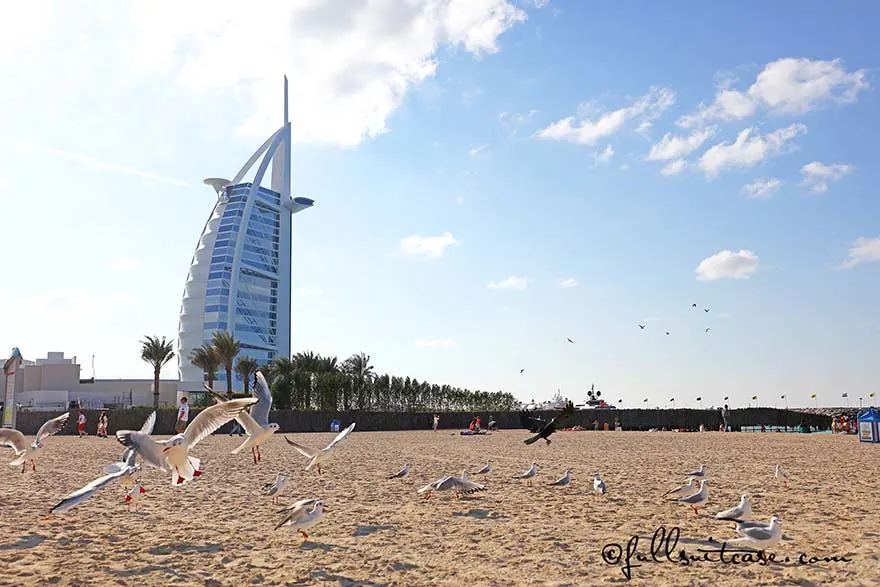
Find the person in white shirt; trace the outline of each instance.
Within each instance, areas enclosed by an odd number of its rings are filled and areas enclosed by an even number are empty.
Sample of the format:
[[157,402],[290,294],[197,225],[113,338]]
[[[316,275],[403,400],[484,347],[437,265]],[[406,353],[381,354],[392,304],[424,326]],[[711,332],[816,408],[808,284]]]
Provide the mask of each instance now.
[[188,422],[189,410],[188,402],[186,397],[182,397],[180,401],[180,406],[178,412],[176,428],[176,433],[183,433],[186,428]]
[[85,431],[86,417],[82,410],[80,408],[77,420],[78,426],[78,432],[80,437],[86,436],[87,432]]

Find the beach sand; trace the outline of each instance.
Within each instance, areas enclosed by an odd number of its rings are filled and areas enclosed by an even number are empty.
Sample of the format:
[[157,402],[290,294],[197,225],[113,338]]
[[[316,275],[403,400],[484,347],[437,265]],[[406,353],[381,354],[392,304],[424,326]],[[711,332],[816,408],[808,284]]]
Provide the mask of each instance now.
[[[50,437],[35,474],[8,467],[0,471],[0,585],[136,585],[140,587],[178,585],[402,585],[718,585],[880,585],[880,445],[859,445],[857,438],[815,434],[562,432],[552,436],[552,444],[523,445],[524,430],[508,430],[481,437],[462,437],[454,430],[374,433],[357,431],[338,448],[322,474],[303,471],[306,461],[277,435],[263,447],[263,461],[255,467],[249,454],[229,455],[241,438],[214,435],[195,448],[203,463],[204,476],[181,488],[172,488],[169,476],[148,469],[141,477],[148,492],[137,513],[127,513],[121,485],[110,486],[83,505],[44,521],[43,517],[60,498],[102,474],[103,466],[118,459],[123,448],[114,439]],[[690,564],[634,562],[629,581],[619,565],[606,564],[601,553],[608,542],[625,546],[633,534],[641,535],[638,552],[648,554],[651,535],[658,526],[681,528],[678,546],[699,557],[698,548],[719,548],[707,541],[733,538],[732,524],[714,520],[714,513],[735,505],[744,491],[752,497],[754,518],[766,521],[774,514],[783,518],[786,540],[769,549],[787,564],[725,564],[700,560]],[[281,516],[260,490],[279,470],[292,476],[282,501],[313,497],[325,499],[330,507],[323,522],[309,530],[311,541],[304,543],[293,528],[272,529]],[[415,489],[446,474],[477,470],[492,458],[495,470],[484,479],[488,490],[459,500],[443,492],[424,502]],[[686,506],[663,499],[661,495],[684,481],[683,474],[702,464],[710,468],[710,499],[707,510],[696,518]],[[533,488],[511,478],[534,460],[541,466]],[[290,434],[291,438],[312,446],[324,446],[334,434]],[[852,561],[798,565],[798,555],[846,557]],[[610,490],[604,499],[592,496],[592,474],[600,471]],[[567,491],[547,486],[571,466],[575,479]],[[792,487],[786,490],[772,475],[777,462],[788,472]],[[409,461],[411,475],[402,481],[385,479]]]

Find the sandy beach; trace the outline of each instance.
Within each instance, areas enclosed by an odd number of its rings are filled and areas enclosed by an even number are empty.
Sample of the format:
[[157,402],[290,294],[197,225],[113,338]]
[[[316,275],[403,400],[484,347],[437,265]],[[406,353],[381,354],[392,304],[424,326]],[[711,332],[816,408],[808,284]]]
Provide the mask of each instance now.
[[[552,436],[552,444],[523,445],[525,430],[507,430],[481,437],[463,437],[453,430],[436,432],[355,433],[341,445],[321,474],[303,471],[306,461],[277,435],[263,447],[263,461],[254,466],[250,454],[229,455],[241,438],[215,435],[198,445],[193,453],[202,459],[204,476],[181,488],[172,488],[169,476],[150,469],[141,474],[147,493],[138,513],[127,512],[121,485],[111,486],[74,510],[42,520],[60,498],[102,474],[103,466],[118,459],[123,449],[114,439],[51,437],[34,473],[6,466],[0,473],[2,532],[0,539],[0,585],[208,585],[402,585],[744,585],[880,585],[880,445],[860,445],[856,438],[816,434],[564,432]],[[734,537],[732,524],[715,520],[713,514],[736,504],[742,492],[752,496],[754,520],[781,516],[786,540],[769,549],[782,564],[720,563],[718,554],[703,555],[698,549],[718,550],[720,541]],[[305,543],[292,528],[272,529],[281,516],[260,490],[280,470],[291,476],[282,502],[317,496],[330,505],[325,520],[309,531],[311,540]],[[610,564],[603,559],[603,547],[614,542],[625,548],[632,535],[639,535],[638,552],[649,556],[651,536],[658,527],[681,528],[677,547],[700,559],[689,564],[632,561],[630,579],[625,578],[623,564]],[[415,489],[446,474],[479,470],[491,457],[495,470],[484,478],[488,490],[459,500],[443,492],[424,502]],[[697,518],[685,506],[662,499],[662,494],[685,481],[683,474],[706,462],[710,473],[710,499],[707,509]],[[541,468],[533,488],[511,478],[535,460]],[[288,435],[309,446],[325,446],[333,433]],[[605,499],[592,496],[592,474],[600,471],[610,490]],[[567,491],[547,486],[571,466],[575,479]],[[792,481],[788,490],[773,477],[775,464],[781,463]],[[799,563],[801,553],[809,557],[844,557],[850,561]],[[413,469],[406,480],[386,480],[407,461]]]

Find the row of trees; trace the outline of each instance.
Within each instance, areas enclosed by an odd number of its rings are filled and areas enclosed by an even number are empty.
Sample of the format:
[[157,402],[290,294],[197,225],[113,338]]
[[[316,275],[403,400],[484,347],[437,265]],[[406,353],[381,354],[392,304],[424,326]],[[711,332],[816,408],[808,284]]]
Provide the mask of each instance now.
[[[419,381],[414,378],[377,374],[366,353],[357,353],[340,362],[336,356],[323,356],[310,351],[297,353],[290,358],[279,358],[261,367],[254,358],[239,355],[242,347],[231,333],[218,331],[213,334],[212,340],[191,352],[188,360],[203,371],[209,386],[213,387],[218,369],[225,370],[227,394],[232,392],[233,371],[243,379],[245,394],[249,393],[249,383],[259,368],[269,381],[275,409],[338,411],[358,410],[375,411],[507,411],[517,409],[519,403],[510,393],[477,391]],[[164,337],[146,336],[142,344],[141,358],[153,367],[154,381],[154,406],[158,407],[159,378],[162,367],[174,357],[173,344]]]

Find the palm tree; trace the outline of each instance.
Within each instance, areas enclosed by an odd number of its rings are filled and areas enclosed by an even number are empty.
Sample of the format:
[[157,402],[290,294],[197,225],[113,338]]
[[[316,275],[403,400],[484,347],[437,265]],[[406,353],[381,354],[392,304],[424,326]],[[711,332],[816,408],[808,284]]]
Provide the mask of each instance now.
[[249,394],[249,387],[250,379],[255,373],[259,367],[257,360],[251,357],[243,356],[238,359],[235,368],[235,372],[244,380],[244,393]]
[[190,360],[193,365],[203,370],[206,375],[207,383],[208,387],[213,388],[215,378],[217,369],[220,363],[216,350],[213,346],[204,342],[201,346],[193,350],[190,354]]
[[235,359],[241,350],[241,346],[239,342],[235,340],[233,335],[227,331],[215,331],[212,337],[212,344],[216,351],[221,364],[226,372],[227,388],[227,393],[232,393],[233,370],[233,366]]
[[159,404],[159,396],[160,374],[163,367],[166,364],[174,357],[173,345],[172,341],[168,340],[163,336],[161,339],[157,336],[145,336],[145,340],[141,341],[142,346],[141,351],[141,356],[142,360],[152,365],[154,378],[154,387],[153,391],[154,401],[154,408],[158,408]]
[[[367,401],[364,391],[367,386],[375,376],[374,370],[373,366],[369,364],[370,356],[362,352],[349,356],[342,364],[342,371],[351,378],[356,398],[356,404],[358,409],[364,409]],[[343,400],[343,409],[348,411],[350,398],[345,392]]]

